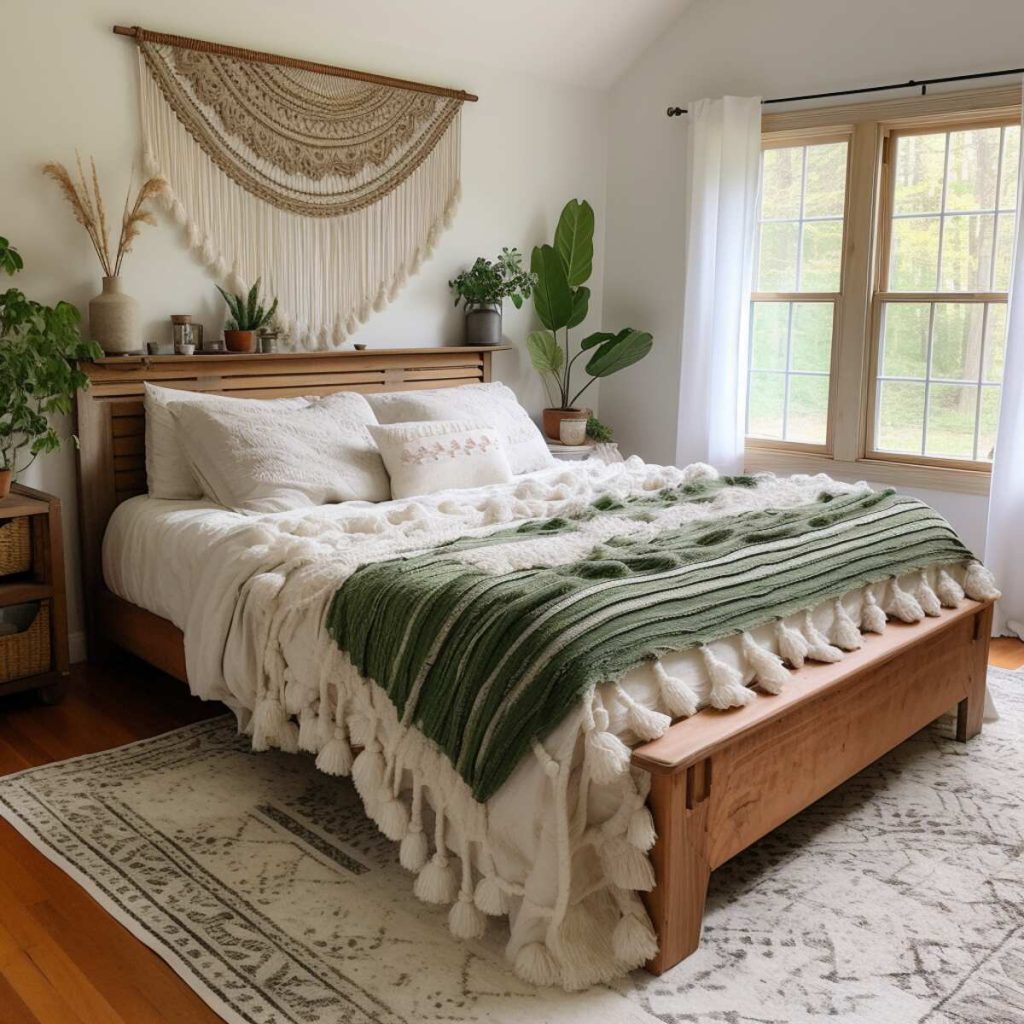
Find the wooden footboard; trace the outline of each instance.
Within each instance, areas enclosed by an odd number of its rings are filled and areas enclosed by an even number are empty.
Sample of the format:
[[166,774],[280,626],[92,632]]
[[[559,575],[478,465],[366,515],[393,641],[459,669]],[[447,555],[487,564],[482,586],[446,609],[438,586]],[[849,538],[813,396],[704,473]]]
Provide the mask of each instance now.
[[632,762],[651,773],[650,805],[658,836],[651,855],[658,884],[645,900],[659,940],[659,953],[646,967],[659,975],[692,953],[698,946],[710,872],[956,705],[956,738],[963,742],[980,732],[984,707],[988,648],[992,615],[992,602],[964,601],[961,607],[915,625],[890,623],[882,635],[866,635],[864,647],[833,665],[806,665],[779,696],[762,696],[749,706],[724,712],[708,709],[672,726],[664,737],[635,749]]

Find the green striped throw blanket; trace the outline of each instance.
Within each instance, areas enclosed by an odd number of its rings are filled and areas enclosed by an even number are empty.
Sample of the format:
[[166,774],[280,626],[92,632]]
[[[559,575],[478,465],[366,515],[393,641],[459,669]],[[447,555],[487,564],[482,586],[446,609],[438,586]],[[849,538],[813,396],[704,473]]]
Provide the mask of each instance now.
[[[969,561],[973,557],[942,518],[922,502],[890,492],[823,493],[807,504],[710,518],[670,517],[674,506],[711,502],[723,489],[759,486],[755,477],[709,480],[624,499],[602,498],[573,516],[527,523],[359,568],[336,592],[328,613],[328,631],[359,672],[383,687],[405,724],[414,725],[443,751],[480,802],[497,792],[535,741],[549,734],[597,683],[616,680],[646,660],[709,643],[813,607],[871,583],[888,580],[888,611],[902,618],[901,606],[939,605],[926,581],[916,597],[900,589],[894,577],[934,565]],[[809,621],[803,632],[779,625],[779,656],[763,647],[744,649],[764,689],[776,689],[783,659],[796,666],[806,657],[828,660],[859,644],[859,630],[837,603],[835,627],[827,639]],[[554,559],[497,573],[469,557],[495,545],[542,551],[539,538],[567,540],[596,517],[605,518],[602,542],[565,565]],[[752,698],[739,675],[705,649],[705,663],[712,681],[712,703],[724,708]],[[665,701],[674,714],[693,713],[696,702],[677,686]],[[882,611],[871,594],[859,629],[869,630]]]

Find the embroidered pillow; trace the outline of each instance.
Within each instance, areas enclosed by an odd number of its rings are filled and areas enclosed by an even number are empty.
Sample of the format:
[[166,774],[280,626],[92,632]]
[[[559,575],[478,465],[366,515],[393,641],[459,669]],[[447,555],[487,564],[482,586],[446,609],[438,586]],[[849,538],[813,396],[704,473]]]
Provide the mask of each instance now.
[[490,426],[470,421],[439,420],[388,425],[371,425],[368,429],[375,440],[391,480],[391,495],[395,499],[429,494],[448,489],[462,489],[509,482],[513,475],[498,431]]
[[520,474],[546,468],[553,464],[553,458],[541,433],[512,391],[503,384],[494,382],[423,391],[374,393],[367,396],[380,424],[389,424],[420,421],[458,420],[488,423],[498,430],[512,473]]
[[235,511],[265,513],[351,500],[382,501],[389,497],[387,473],[367,429],[376,420],[364,397],[357,393],[338,393],[318,399],[308,399],[302,408],[281,408],[277,401],[231,402],[226,406],[209,406],[176,402],[169,404],[194,473],[207,497]]

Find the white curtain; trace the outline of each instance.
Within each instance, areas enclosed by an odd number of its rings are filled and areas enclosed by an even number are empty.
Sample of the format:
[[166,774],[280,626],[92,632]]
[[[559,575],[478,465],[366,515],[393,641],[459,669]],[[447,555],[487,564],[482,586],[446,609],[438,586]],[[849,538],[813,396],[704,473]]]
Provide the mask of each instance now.
[[997,606],[996,633],[1012,631],[1024,637],[1024,245],[1022,241],[1022,197],[1024,193],[1024,171],[1018,175],[1017,217],[1014,264],[1010,289],[1002,400],[992,476],[985,554],[985,565],[994,573],[1003,597]]
[[727,97],[690,103],[688,118],[688,156],[689,200],[680,392],[676,452],[677,465],[703,460],[726,472],[743,471],[747,369],[747,330],[752,282],[760,156],[761,114],[760,98]]

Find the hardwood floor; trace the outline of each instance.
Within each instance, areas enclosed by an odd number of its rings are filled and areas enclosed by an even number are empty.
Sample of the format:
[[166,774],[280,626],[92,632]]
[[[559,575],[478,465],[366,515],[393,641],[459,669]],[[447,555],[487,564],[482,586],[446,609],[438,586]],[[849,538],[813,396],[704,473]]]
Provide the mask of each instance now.
[[[76,883],[44,857],[6,823],[0,820],[0,1024],[217,1024],[220,1020],[168,966],[97,905]],[[136,660],[126,657],[105,667],[75,666],[66,700],[55,707],[40,706],[31,693],[0,699],[0,775],[117,746],[221,713],[224,708],[193,699],[182,684]],[[993,641],[989,663],[1008,668],[1024,667],[1024,642],[1004,638]]]

